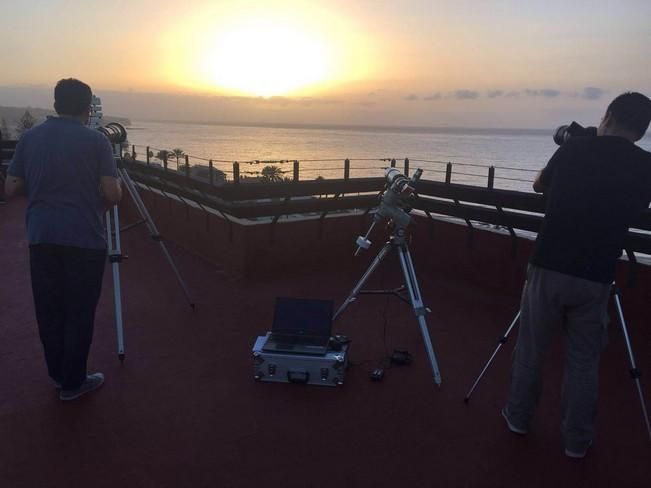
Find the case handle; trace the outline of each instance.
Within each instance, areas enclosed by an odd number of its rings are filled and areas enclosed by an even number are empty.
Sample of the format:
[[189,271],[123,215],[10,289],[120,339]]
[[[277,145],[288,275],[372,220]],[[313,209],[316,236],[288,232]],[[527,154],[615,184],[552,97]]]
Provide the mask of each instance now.
[[309,371],[287,371],[287,376],[288,382],[293,383],[300,384],[304,384],[308,383],[309,379]]

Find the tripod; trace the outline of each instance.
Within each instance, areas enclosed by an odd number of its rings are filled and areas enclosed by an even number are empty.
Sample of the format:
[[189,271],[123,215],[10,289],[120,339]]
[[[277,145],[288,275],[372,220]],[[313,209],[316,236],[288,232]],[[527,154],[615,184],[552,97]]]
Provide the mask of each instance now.
[[[651,440],[651,427],[640,383],[641,372],[636,365],[628,333],[621,303],[621,291],[614,282],[611,288],[611,294],[613,298],[619,322],[624,338],[628,356],[629,368],[630,377],[635,381],[644,419],[649,436]],[[520,319],[520,310],[516,315],[503,335],[498,340],[498,344],[479,375],[463,399],[467,405],[472,394],[487,371],[501,347],[506,343],[511,332]]]
[[[114,305],[118,347],[118,357],[122,363],[125,357],[120,276],[119,264],[126,258],[121,252],[120,235],[121,230],[120,226],[118,206],[114,205],[105,215],[107,235],[108,258],[112,268]],[[151,238],[159,244],[164,255],[171,267],[181,288],[190,306],[194,309],[195,305],[187,287],[180,274],[155,225],[130,176],[118,159],[118,173],[134,203],[142,220],[122,229],[122,231],[143,223],[147,225]]]
[[[410,303],[417,317],[436,384],[441,386],[441,378],[436,358],[433,349],[426,321],[424,316],[429,310],[424,306],[405,236],[405,228],[397,225],[388,241],[378,253],[367,270],[362,276],[349,295],[334,315],[333,320],[341,314],[349,304],[356,300],[358,294],[394,294],[404,301],[408,301],[398,293],[406,288],[409,294]],[[405,283],[402,287],[392,290],[373,290],[361,291],[363,287],[371,275],[382,261],[393,249],[398,253]]]

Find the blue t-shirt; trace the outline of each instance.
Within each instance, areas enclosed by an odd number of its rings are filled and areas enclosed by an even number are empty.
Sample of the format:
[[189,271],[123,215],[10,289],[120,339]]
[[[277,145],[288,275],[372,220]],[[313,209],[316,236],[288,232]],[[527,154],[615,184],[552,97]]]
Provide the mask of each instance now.
[[26,220],[29,244],[56,244],[91,249],[106,249],[105,229],[102,221],[103,203],[99,190],[101,176],[118,177],[110,142],[102,133],[85,127],[78,119],[50,117],[44,122],[26,132],[18,142],[14,156],[8,169],[8,174],[24,179],[28,201]]

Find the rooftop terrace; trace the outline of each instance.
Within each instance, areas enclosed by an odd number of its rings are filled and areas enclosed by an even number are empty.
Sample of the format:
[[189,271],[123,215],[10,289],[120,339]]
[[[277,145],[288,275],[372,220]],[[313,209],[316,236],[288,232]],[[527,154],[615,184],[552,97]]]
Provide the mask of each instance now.
[[[434,385],[415,318],[407,305],[390,297],[362,296],[335,323],[335,330],[352,338],[351,365],[342,388],[255,383],[251,353],[254,338],[269,329],[275,296],[330,298],[341,303],[381,245],[381,231],[375,235],[372,249],[353,259],[353,240],[369,221],[363,215],[334,215],[329,218],[243,226],[185,204],[160,192],[141,191],[198,305],[192,312],[160,251],[141,227],[124,232],[122,246],[129,259],[121,265],[127,360],[117,361],[109,267],[97,313],[90,368],[106,373],[106,385],[98,392],[71,403],[60,402],[46,372],[32,306],[23,215],[25,202],[18,200],[0,207],[0,479],[6,487],[194,487],[447,486],[492,487],[605,486],[648,487],[651,479],[651,444],[644,429],[638,397],[630,379],[623,339],[613,320],[610,345],[603,356],[596,443],[584,461],[572,461],[562,454],[559,430],[559,393],[563,359],[560,342],[550,351],[543,399],[530,435],[521,438],[508,432],[499,413],[508,387],[511,341],[501,352],[467,407],[462,398],[516,312],[530,241],[517,237],[516,254],[509,233],[476,228],[470,240],[466,225],[417,217],[411,247],[425,302],[433,312],[427,317],[443,380],[441,389]],[[639,368],[651,372],[651,332],[646,308],[651,301],[651,270],[640,265],[635,288],[625,289],[623,303]],[[370,382],[367,375],[393,348],[406,348],[416,356],[413,365],[391,368],[382,382]],[[369,286],[396,287],[401,279],[397,262],[387,260]],[[122,211],[126,221],[135,217],[127,199]],[[619,273],[624,283],[627,271],[623,262]],[[647,381],[644,393],[649,404],[651,392]]]

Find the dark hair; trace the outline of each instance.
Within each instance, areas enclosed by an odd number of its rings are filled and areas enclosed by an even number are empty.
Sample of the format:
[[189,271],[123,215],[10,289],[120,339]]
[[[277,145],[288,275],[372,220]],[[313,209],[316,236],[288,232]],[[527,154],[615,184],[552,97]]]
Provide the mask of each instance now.
[[71,115],[76,116],[81,115],[88,110],[91,103],[92,93],[90,86],[74,78],[61,79],[57,84],[54,91],[54,96],[55,100],[54,107],[58,115]]
[[610,104],[607,109],[607,113],[614,119],[615,123],[623,127],[636,133],[641,138],[645,133],[651,120],[651,99],[640,93],[634,92],[627,92],[615,98]]

